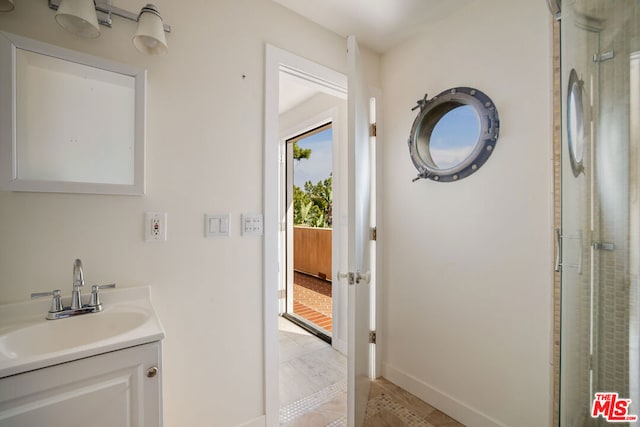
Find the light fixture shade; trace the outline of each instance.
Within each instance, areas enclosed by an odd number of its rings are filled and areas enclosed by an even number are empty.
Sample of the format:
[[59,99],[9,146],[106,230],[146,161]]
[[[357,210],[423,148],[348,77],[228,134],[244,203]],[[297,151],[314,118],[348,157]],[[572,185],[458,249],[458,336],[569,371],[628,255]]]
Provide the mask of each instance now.
[[96,13],[94,0],[62,0],[56,13],[55,18],[58,24],[68,31],[76,35],[86,38],[95,38],[100,35],[100,31]]
[[133,44],[140,52],[152,55],[162,55],[167,53],[168,49],[166,41],[162,19],[155,5],[149,4],[142,8],[138,17],[138,24],[136,32],[133,38]]
[[9,12],[13,10],[14,8],[14,1],[12,0],[0,0],[0,12]]

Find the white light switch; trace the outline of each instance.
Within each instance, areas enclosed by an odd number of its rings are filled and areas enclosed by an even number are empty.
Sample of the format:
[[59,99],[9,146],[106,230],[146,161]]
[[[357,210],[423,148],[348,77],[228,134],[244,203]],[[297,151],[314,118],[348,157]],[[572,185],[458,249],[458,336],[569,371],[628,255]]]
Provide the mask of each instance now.
[[205,237],[212,237],[229,236],[229,214],[205,214]]
[[253,214],[249,215],[244,213],[242,216],[242,236],[251,235],[263,235],[263,214]]
[[219,232],[224,235],[228,236],[229,234],[229,217],[227,214],[226,217],[221,219],[220,221],[219,228]]

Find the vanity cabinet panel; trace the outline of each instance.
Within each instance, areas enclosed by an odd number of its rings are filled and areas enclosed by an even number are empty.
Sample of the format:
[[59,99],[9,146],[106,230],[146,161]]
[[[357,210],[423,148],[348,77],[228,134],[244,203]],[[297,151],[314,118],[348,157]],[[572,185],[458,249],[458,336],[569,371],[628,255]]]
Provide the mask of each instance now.
[[[156,427],[162,425],[161,382],[161,342],[154,342],[28,372],[0,379],[0,427],[31,427],[35,426],[72,427],[88,426],[97,427]],[[156,374],[148,370],[157,367]]]

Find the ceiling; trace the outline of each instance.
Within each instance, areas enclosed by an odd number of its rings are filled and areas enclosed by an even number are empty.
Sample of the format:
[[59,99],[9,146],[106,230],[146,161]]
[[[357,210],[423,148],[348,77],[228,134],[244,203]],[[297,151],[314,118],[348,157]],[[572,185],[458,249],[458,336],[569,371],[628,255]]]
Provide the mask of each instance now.
[[279,89],[279,113],[281,114],[290,110],[320,92],[318,88],[305,83],[302,79],[294,77],[289,74],[281,72],[280,74]]
[[[446,18],[456,9],[462,7],[475,0],[272,0],[275,2],[344,37],[351,35],[356,35],[358,42],[381,54],[414,35],[430,24]],[[280,113],[284,113],[320,92],[316,85],[311,85],[296,77],[281,73],[280,80]]]
[[360,43],[379,53],[384,53],[399,43],[417,33],[423,28],[431,23],[444,19],[456,9],[464,6],[474,0],[272,0],[277,3],[342,36],[355,35]]

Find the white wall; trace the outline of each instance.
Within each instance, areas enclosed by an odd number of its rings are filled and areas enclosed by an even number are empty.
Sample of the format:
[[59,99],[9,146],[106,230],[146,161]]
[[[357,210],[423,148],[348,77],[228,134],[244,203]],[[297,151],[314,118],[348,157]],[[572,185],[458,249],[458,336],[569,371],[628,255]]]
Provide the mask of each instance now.
[[[380,330],[384,376],[440,407],[467,425],[545,426],[550,424],[551,386],[550,354],[552,309],[551,182],[551,18],[544,1],[485,0],[474,2],[383,56],[381,72],[384,92],[383,224],[380,240],[384,248]],[[489,95],[497,106],[501,121],[500,137],[495,152],[477,173],[456,183],[410,182],[418,174],[411,163],[406,142],[416,113],[409,111],[426,92],[430,97],[453,86],[474,86]]]
[[[117,283],[119,287],[152,285],[153,299],[167,333],[164,348],[165,426],[233,426],[253,420],[259,425],[264,411],[262,238],[239,236],[240,214],[263,211],[263,149],[264,59],[265,43],[270,43],[342,72],[346,70],[346,40],[266,0],[155,1],[173,31],[168,37],[170,53],[163,57],[149,57],[139,54],[130,43],[136,24],[115,17],[113,29],[104,28],[98,40],[84,40],[68,34],[55,23],[54,14],[43,0],[20,0],[11,14],[0,14],[0,30],[10,32],[148,69],[147,130],[147,195],[139,197],[22,193],[0,193],[0,303],[25,300],[31,292],[59,288],[67,295],[70,291],[73,259],[82,258],[88,283]],[[145,211],[168,211],[168,242],[151,244],[143,242],[143,216]],[[231,212],[231,237],[210,240],[203,237],[203,214],[207,212]],[[115,5],[136,11],[143,4],[132,1],[116,1]],[[368,54],[371,71],[378,73],[377,56]]]

